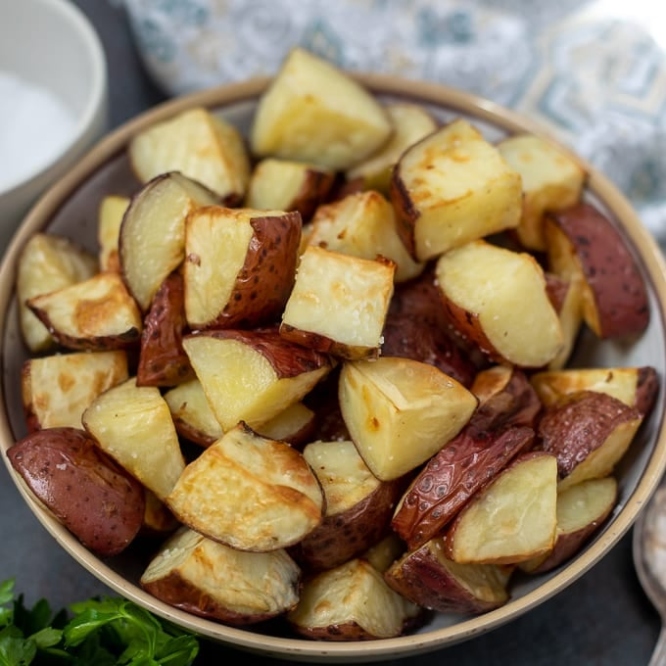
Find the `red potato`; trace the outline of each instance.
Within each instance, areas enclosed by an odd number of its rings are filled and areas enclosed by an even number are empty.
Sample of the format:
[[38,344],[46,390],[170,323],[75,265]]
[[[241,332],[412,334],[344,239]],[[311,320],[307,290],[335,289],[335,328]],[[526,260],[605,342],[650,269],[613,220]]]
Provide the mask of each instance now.
[[10,447],[7,452],[11,465],[37,500],[86,547],[102,557],[113,556],[123,551],[134,539],[142,526],[145,504],[144,487],[99,448],[94,438],[79,428],[57,427],[37,431],[20,440]]
[[296,608],[287,614],[287,620],[292,629],[302,636],[317,640],[354,641],[398,637],[421,623],[424,618],[424,609],[409,601],[389,587],[379,572],[367,562],[361,559],[354,559],[338,567],[321,573],[305,582]]
[[178,385],[164,393],[164,398],[169,407],[176,430],[180,436],[198,445],[205,447],[209,446],[222,436],[223,431],[209,403],[200,381],[196,378]]
[[184,313],[184,287],[182,275],[173,272],[158,289],[143,320],[144,327],[141,336],[139,358],[136,374],[137,386],[147,386],[170,387],[187,381],[194,378],[194,372],[182,345],[183,334],[189,331]]
[[106,271],[121,272],[120,260],[118,250],[120,229],[124,215],[130,203],[130,197],[116,195],[106,195],[100,202],[98,217],[98,229],[97,238],[99,249],[98,254],[99,270]]
[[184,268],[186,318],[190,328],[198,330],[206,328],[249,328],[272,323],[282,313],[294,283],[301,229],[301,218],[297,212],[261,211],[246,208],[234,209],[208,205],[188,215],[186,223],[185,259]]
[[200,534],[238,550],[264,552],[292,546],[314,530],[321,522],[325,504],[324,496],[317,478],[302,455],[286,443],[262,437],[242,423],[227,432],[186,466],[166,500],[167,505],[180,521]]
[[563,346],[556,356],[548,364],[548,368],[554,370],[563,368],[567,363],[572,353],[582,327],[583,321],[582,305],[583,301],[583,279],[578,275],[570,275],[566,280],[548,271],[545,275],[548,295],[558,315],[563,336]]
[[545,222],[545,229],[549,267],[556,273],[565,277],[580,275],[584,283],[582,305],[583,319],[597,336],[604,339],[640,335],[645,331],[649,322],[649,305],[645,281],[635,259],[624,238],[607,217],[591,203],[583,202],[565,210],[548,213]]
[[283,549],[275,550],[268,553],[243,552],[214,541],[183,527],[162,545],[142,575],[140,581],[142,587],[152,595],[170,605],[195,615],[216,620],[231,626],[245,626],[268,620],[295,608],[299,598],[301,573],[298,567]]
[[542,448],[557,457],[560,491],[588,479],[608,476],[628,449],[643,419],[638,411],[608,394],[596,391],[580,391],[569,395],[566,399],[547,408],[539,424],[538,431]]
[[392,519],[392,528],[408,545],[411,550],[415,550],[444,531],[447,525],[476,493],[488,485],[517,455],[530,449],[534,442],[535,434],[531,428],[514,426],[494,431],[480,430],[469,426],[431,458],[411,483],[401,500]]
[[478,564],[460,564],[446,557],[442,539],[431,539],[418,549],[407,552],[388,569],[384,575],[387,584],[401,595],[422,607],[445,613],[478,614],[490,611],[503,606],[509,599],[508,584],[512,570],[508,567]]

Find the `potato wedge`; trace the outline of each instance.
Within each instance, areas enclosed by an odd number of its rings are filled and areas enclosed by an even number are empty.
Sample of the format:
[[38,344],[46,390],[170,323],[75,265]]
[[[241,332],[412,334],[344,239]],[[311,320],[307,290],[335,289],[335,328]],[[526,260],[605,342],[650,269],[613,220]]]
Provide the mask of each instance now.
[[145,489],[145,508],[142,526],[140,531],[140,535],[150,538],[164,538],[169,536],[181,526],[179,522],[163,501],[159,499],[152,491]]
[[392,173],[390,197],[398,217],[398,227],[405,245],[415,260],[421,262],[437,257],[451,249],[500,231],[518,227],[522,208],[522,188],[520,175],[507,164],[495,146],[486,141],[478,129],[465,119],[459,118],[432,133],[406,150],[401,156]]
[[272,551],[294,545],[320,524],[324,508],[324,496],[317,478],[302,455],[286,443],[268,439],[260,436],[242,423],[228,431],[216,442],[203,451],[199,457],[189,463],[178,479],[166,500],[167,505],[181,522],[201,534],[239,550],[259,552]]
[[375,358],[379,355],[382,331],[393,289],[395,264],[387,259],[371,260],[354,257],[309,245],[301,256],[294,286],[285,307],[280,326],[280,335],[289,341],[348,360]]
[[45,428],[67,426],[82,429],[82,412],[105,390],[123,382],[129,378],[127,355],[124,350],[94,352],[75,352],[67,354],[57,354],[27,359],[22,366],[21,385],[22,401],[29,432]]
[[126,349],[138,345],[143,327],[142,317],[134,298],[130,295],[119,273],[112,272],[102,272],[80,282],[28,299],[27,305],[45,326],[51,335],[61,346],[74,350],[97,350]]
[[443,302],[449,316],[463,336],[477,344],[490,359],[527,368],[539,368],[550,362],[561,350],[564,343],[560,320],[548,296],[543,270],[530,254],[516,252],[479,240],[450,251],[439,258],[436,265],[436,275]]
[[388,586],[379,572],[367,562],[361,559],[354,559],[334,569],[324,572],[305,582],[298,604],[295,609],[287,614],[287,621],[297,633],[308,638],[319,640],[350,641],[388,638],[400,636],[420,623],[424,615],[423,609],[403,597]]
[[307,444],[303,450],[303,456],[317,476],[325,497],[325,510],[322,523],[291,549],[290,553],[303,569],[309,571],[320,571],[336,567],[360,555],[388,534],[390,521],[396,503],[402,490],[402,484],[393,482],[383,482],[375,477],[360,456],[353,442],[347,441],[318,441]]
[[557,523],[556,509],[557,497],[558,463],[556,457],[547,452],[535,451],[521,454],[478,494],[472,497],[447,530],[444,540],[445,555],[458,563],[493,564],[514,564],[551,551],[555,542]]
[[406,547],[403,541],[393,532],[389,532],[385,537],[365,551],[360,557],[367,561],[377,570],[381,573],[385,573],[393,563],[399,559],[406,552]]
[[118,195],[105,195],[101,201],[98,214],[98,228],[97,239],[99,247],[98,256],[99,267],[101,271],[107,271],[120,272],[121,270],[118,248],[119,243],[120,229],[124,215],[130,203],[130,197]]
[[523,134],[505,138],[497,144],[497,149],[509,165],[519,173],[522,181],[523,197],[523,206],[521,220],[515,231],[522,246],[531,250],[542,251],[546,250],[546,242],[543,230],[543,217],[546,211],[561,210],[577,203],[580,199],[587,174],[582,165],[553,142],[539,136],[528,134]]
[[262,160],[253,168],[245,201],[245,207],[261,210],[298,211],[304,221],[309,221],[318,206],[325,201],[335,182],[335,173],[331,170],[307,163],[267,158]]
[[189,213],[186,224],[185,259],[184,270],[186,319],[192,329],[215,328],[249,328],[271,323],[282,313],[294,283],[301,231],[301,218],[297,212],[265,211],[208,206]]
[[249,158],[244,141],[238,129],[228,121],[201,106],[181,112],[171,118],[154,124],[135,135],[129,144],[128,151],[132,169],[143,184],[165,173],[176,171],[208,188],[229,205],[238,205],[244,197],[250,174]]
[[567,398],[547,408],[539,423],[538,432],[544,450],[553,454],[557,459],[560,491],[590,478],[600,478],[610,475],[616,465],[628,449],[643,419],[640,413],[609,394],[596,391],[585,390],[570,394]]
[[584,286],[582,278],[577,274],[570,274],[566,280],[548,271],[545,275],[548,295],[558,315],[563,336],[563,346],[556,356],[548,363],[548,369],[555,370],[563,368],[569,360],[583,326],[583,314],[582,309]]
[[270,156],[316,164],[334,170],[345,170],[362,161],[386,142],[392,134],[392,125],[386,111],[368,91],[336,66],[301,48],[295,48],[286,57],[272,83],[260,99],[251,130],[250,139],[252,152],[258,156]]
[[209,446],[222,436],[223,431],[212,410],[200,381],[196,377],[172,388],[164,393],[164,398],[169,407],[176,430],[180,436],[194,443],[204,447]]
[[243,552],[214,541],[183,527],[163,544],[142,575],[140,581],[142,588],[165,603],[202,617],[214,619],[228,625],[243,626],[271,619],[294,608],[298,602],[300,586],[300,570],[283,549],[265,553]]
[[442,539],[432,539],[416,550],[407,552],[388,569],[384,575],[387,584],[401,595],[422,607],[445,613],[478,614],[503,606],[509,599],[508,585],[511,569],[503,566],[478,564],[460,564],[445,557]]
[[97,397],[85,411],[82,418],[84,428],[96,438],[100,447],[161,500],[167,497],[185,467],[185,463],[168,406],[157,387],[138,387],[133,376],[125,382],[106,391]]
[[148,310],[151,300],[166,278],[182,264],[185,258],[185,220],[190,212],[201,206],[217,204],[219,200],[213,193],[198,183],[175,171],[156,176],[145,184],[132,198],[121,225],[119,239],[119,254],[122,274],[128,288],[144,313]]
[[99,448],[94,438],[79,428],[55,427],[37,431],[18,441],[8,449],[7,454],[12,466],[30,491],[45,508],[89,549],[102,557],[112,556],[121,552],[134,540],[142,525],[145,503],[143,486]]
[[403,476],[423,463],[453,439],[468,421],[477,405],[475,396],[458,382],[432,365],[398,357],[381,357],[375,361],[345,362],[341,371],[339,385],[339,403],[344,420],[363,460],[377,478],[387,481]]
[[45,326],[28,306],[27,301],[32,298],[49,292],[90,278],[98,271],[97,258],[65,237],[43,233],[36,233],[27,241],[18,258],[16,290],[19,307],[19,323],[23,339],[30,352],[45,352],[55,347],[55,341]]
[[232,330],[209,331],[185,336],[183,345],[218,422],[226,432],[242,420],[256,430],[282,412],[292,404],[301,400],[333,368],[329,356],[287,341],[273,329],[255,330],[250,331]]
[[603,213],[590,203],[584,202],[561,211],[548,213],[545,222],[545,232],[549,267],[556,273],[565,277],[579,275],[583,281],[582,313],[584,321],[597,336],[603,339],[639,335],[644,332],[649,322],[649,307],[646,287],[643,276],[623,236]]

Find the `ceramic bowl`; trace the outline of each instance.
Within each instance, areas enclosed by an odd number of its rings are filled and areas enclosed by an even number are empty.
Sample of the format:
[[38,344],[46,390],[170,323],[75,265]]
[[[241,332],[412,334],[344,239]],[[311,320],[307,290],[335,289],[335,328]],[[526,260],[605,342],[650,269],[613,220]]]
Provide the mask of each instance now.
[[[107,74],[104,50],[95,30],[81,11],[70,0],[23,0],[0,3],[0,72],[24,91],[29,87],[31,99],[46,100],[48,104],[33,103],[19,112],[30,114],[31,120],[22,119],[19,130],[26,134],[20,141],[20,150],[32,151],[32,157],[22,160],[24,168],[0,180],[0,251],[6,246],[22,217],[38,197],[76,162],[107,129]],[[51,126],[48,151],[38,135],[54,116],[48,110],[52,108],[62,112],[68,123]],[[18,104],[16,100],[2,100],[4,117],[9,118],[11,103]],[[62,127],[62,137],[51,136]],[[12,159],[12,154],[3,155],[1,159]],[[12,141],[12,149],[19,142]]]
[[[332,662],[378,661],[422,653],[468,639],[513,620],[560,592],[599,561],[625,535],[666,468],[666,425],[663,419],[666,401],[662,387],[653,411],[617,470],[620,500],[610,520],[577,557],[549,574],[520,579],[512,587],[512,599],[501,608],[474,618],[440,613],[414,635],[368,642],[326,643],[260,632],[257,627],[233,628],[188,614],[158,601],[139,587],[138,580],[151,555],[136,544],[117,557],[103,560],[92,554],[35,502],[25,490],[8,464],[9,471],[33,512],[60,545],[84,567],[112,589],[166,619],[209,638],[247,650],[289,660]],[[66,235],[96,251],[97,210],[101,198],[108,193],[131,194],[139,187],[129,168],[126,150],[130,138],[144,128],[195,105],[205,105],[248,131],[258,97],[269,82],[264,78],[180,97],[145,113],[105,138],[36,204],[19,229],[0,268],[0,324],[3,333],[2,350],[4,404],[0,405],[0,445],[3,451],[26,432],[19,389],[21,366],[26,354],[19,334],[14,286],[17,258],[23,244],[39,229]],[[659,249],[626,200],[605,177],[587,165],[589,176],[585,197],[605,212],[619,229],[637,259],[646,280],[652,317],[647,331],[630,346],[597,340],[589,334],[581,338],[572,364],[580,366],[653,365],[662,381],[666,374],[666,268]],[[517,132],[543,133],[535,124],[486,100],[440,86],[369,75],[357,77],[382,100],[405,99],[425,105],[443,122],[462,115],[472,120],[491,141]]]

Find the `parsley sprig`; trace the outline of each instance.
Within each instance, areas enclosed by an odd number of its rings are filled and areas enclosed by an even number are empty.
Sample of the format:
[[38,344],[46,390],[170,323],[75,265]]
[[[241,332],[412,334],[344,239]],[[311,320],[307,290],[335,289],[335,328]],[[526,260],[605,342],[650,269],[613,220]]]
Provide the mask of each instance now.
[[25,606],[22,595],[16,596],[14,592],[14,578],[0,583],[0,666],[57,666],[61,665],[86,666],[190,666],[198,655],[199,645],[196,637],[156,617],[132,602],[122,598],[96,598],[76,603],[54,614],[46,600],[42,599],[31,608]]

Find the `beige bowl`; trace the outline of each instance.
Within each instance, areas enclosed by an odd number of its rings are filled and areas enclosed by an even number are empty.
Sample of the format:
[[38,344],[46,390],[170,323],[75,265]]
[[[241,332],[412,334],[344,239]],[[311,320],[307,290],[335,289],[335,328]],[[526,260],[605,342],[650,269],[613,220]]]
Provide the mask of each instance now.
[[[354,661],[378,661],[422,653],[468,639],[515,619],[567,587],[603,557],[629,529],[666,468],[666,426],[663,419],[666,398],[662,387],[652,416],[644,423],[634,444],[618,469],[619,503],[611,520],[575,560],[549,574],[520,580],[512,587],[513,597],[504,607],[474,618],[438,613],[431,622],[414,635],[369,642],[325,643],[259,632],[256,628],[239,629],[202,619],[166,605],[141,590],[137,582],[150,554],[134,546],[120,556],[105,561],[90,553],[28,495],[8,464],[9,471],[34,513],[62,547],[105,584],[154,613],[202,635],[244,649],[290,660],[331,662]],[[21,363],[26,357],[18,329],[14,285],[17,256],[22,246],[34,232],[44,229],[72,237],[95,250],[98,201],[107,193],[131,194],[138,187],[130,171],[125,149],[132,136],[153,123],[195,105],[205,105],[218,111],[245,130],[249,127],[258,96],[268,83],[263,79],[202,92],[164,104],[130,122],[106,138],[38,202],[20,228],[0,268],[0,321],[3,331],[2,363],[5,401],[0,411],[0,444],[5,451],[25,430],[19,390]],[[666,269],[658,248],[621,194],[600,174],[588,166],[590,175],[586,196],[608,214],[621,231],[638,259],[648,285],[652,320],[645,334],[631,346],[596,341],[591,335],[582,337],[575,359],[578,365],[610,366],[615,365],[654,365],[663,381],[666,374],[665,320],[666,312]],[[383,100],[400,98],[425,104],[443,121],[460,115],[468,117],[492,140],[517,132],[541,133],[532,123],[487,101],[442,87],[378,76],[357,77]]]
[[[34,87],[48,95],[47,102],[53,99],[63,106],[71,117],[72,127],[63,127],[63,137],[55,143],[53,134],[61,125],[49,127],[52,145],[44,152],[44,142],[36,145],[35,137],[25,136],[20,143],[34,153],[20,172],[8,179],[4,178],[0,184],[0,252],[4,249],[23,216],[34,201],[75,163],[107,129],[107,75],[104,51],[96,32],[83,13],[69,0],[22,0],[0,3],[0,71],[21,83],[21,88]],[[42,116],[52,104],[32,104],[29,112],[40,130],[48,120]],[[2,104],[13,104],[15,100],[2,100]],[[2,160],[11,159],[13,155],[2,155]]]

